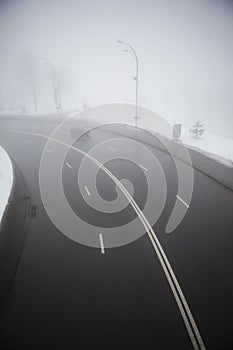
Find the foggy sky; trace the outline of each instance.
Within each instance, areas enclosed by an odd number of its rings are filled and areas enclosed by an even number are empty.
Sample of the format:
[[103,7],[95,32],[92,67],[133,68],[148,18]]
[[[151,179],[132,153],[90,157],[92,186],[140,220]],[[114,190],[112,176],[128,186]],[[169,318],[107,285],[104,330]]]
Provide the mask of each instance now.
[[[122,51],[122,46],[116,43],[118,39],[131,43],[138,53],[139,61],[139,103],[158,112],[172,122],[181,122],[189,126],[198,119],[202,120],[208,130],[233,137],[233,0],[155,0],[135,1],[89,0],[39,0],[1,0],[0,8],[0,108],[21,110],[22,100],[18,92],[18,83],[15,66],[20,55],[30,51],[41,56],[46,57],[56,65],[64,67],[69,71],[73,82],[73,89],[64,96],[64,108],[80,108],[85,101],[90,105],[116,101],[134,103],[135,82],[133,78],[136,65],[132,56]],[[55,107],[47,88],[40,92],[38,104],[39,110],[44,111]],[[29,98],[24,99],[28,111],[33,111]]]

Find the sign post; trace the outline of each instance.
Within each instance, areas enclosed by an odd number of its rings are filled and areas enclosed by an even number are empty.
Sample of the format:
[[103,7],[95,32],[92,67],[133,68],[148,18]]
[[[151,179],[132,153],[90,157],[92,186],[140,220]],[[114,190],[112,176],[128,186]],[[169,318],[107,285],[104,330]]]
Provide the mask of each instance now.
[[182,124],[174,124],[173,127],[173,141],[179,141],[181,136],[181,134]]

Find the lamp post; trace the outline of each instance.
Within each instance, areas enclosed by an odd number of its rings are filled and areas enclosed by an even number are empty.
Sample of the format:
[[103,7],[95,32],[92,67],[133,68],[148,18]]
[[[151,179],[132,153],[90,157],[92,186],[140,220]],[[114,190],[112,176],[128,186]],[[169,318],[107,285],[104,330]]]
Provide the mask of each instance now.
[[139,71],[138,68],[138,57],[136,52],[134,48],[129,44],[123,41],[118,40],[117,42],[126,46],[128,48],[123,50],[125,52],[127,52],[133,55],[135,59],[136,63],[136,70],[134,78],[136,84],[135,85],[135,117],[134,115],[136,130],[138,126],[139,115],[138,114],[138,75]]

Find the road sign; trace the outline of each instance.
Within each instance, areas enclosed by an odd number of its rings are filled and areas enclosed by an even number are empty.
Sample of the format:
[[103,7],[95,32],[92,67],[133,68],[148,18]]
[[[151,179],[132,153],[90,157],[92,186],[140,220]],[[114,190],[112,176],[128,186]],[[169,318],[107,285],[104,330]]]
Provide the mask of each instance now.
[[174,124],[173,127],[173,138],[174,140],[178,140],[180,138],[181,134],[181,132],[182,124]]

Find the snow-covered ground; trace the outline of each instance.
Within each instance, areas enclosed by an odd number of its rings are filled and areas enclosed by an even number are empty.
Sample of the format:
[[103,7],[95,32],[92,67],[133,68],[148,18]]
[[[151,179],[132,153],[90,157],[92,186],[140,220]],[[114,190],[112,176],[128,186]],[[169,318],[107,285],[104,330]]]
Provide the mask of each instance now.
[[182,138],[183,143],[195,149],[201,153],[206,155],[208,157],[214,159],[219,162],[229,167],[233,167],[233,138],[231,138],[215,134],[209,132],[205,132],[202,137],[197,139],[191,136],[189,132],[189,127],[182,127],[182,135],[181,140]]
[[13,182],[13,170],[12,163],[8,155],[4,149],[0,146],[0,224],[7,205],[9,200],[12,188]]

